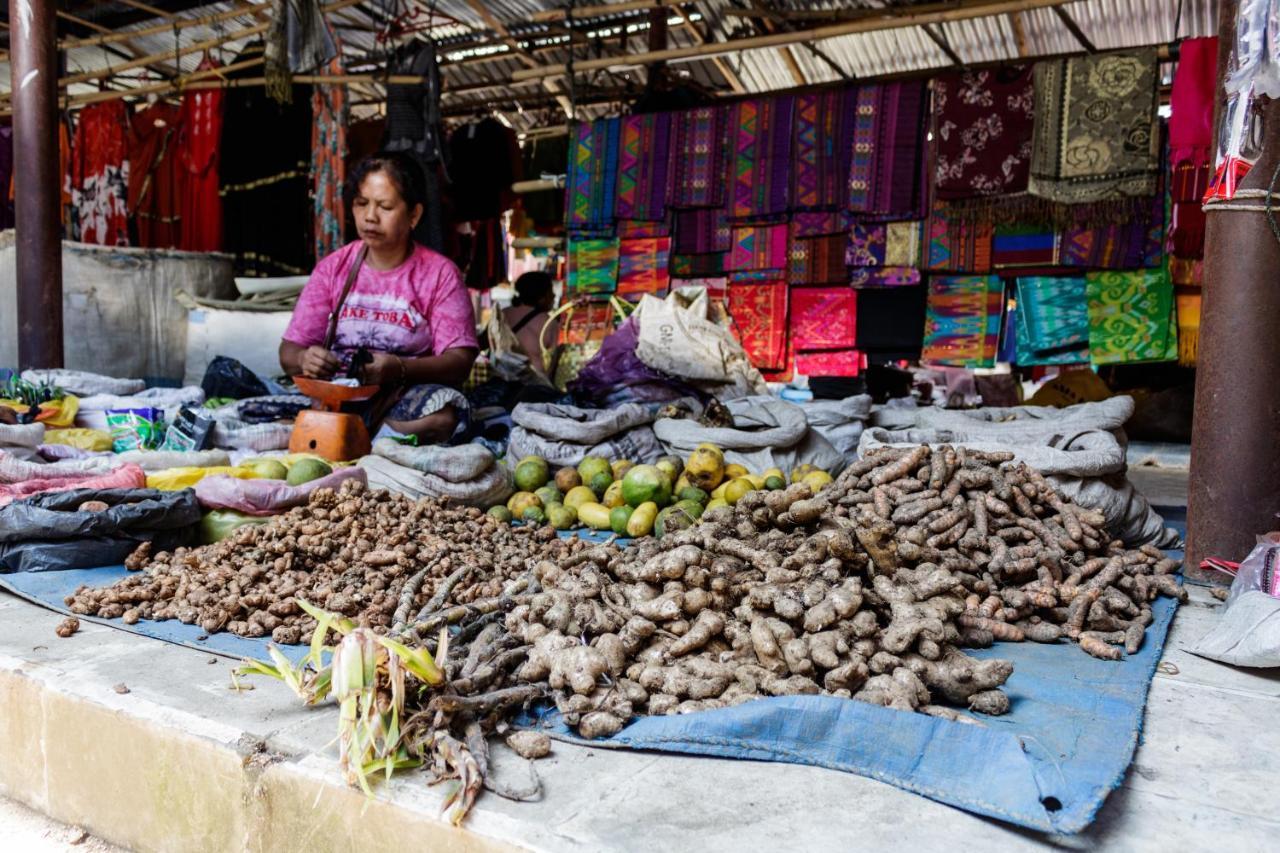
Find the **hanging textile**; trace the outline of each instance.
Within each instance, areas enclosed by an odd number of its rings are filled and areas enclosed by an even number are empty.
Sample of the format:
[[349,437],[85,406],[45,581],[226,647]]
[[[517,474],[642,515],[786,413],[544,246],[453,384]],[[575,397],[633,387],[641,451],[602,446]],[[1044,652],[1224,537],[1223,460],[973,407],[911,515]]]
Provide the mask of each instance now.
[[711,253],[709,254],[672,254],[670,262],[670,273],[672,277],[687,278],[720,277],[726,271],[725,263],[728,253]]
[[986,274],[991,270],[994,227],[989,223],[969,220],[959,216],[955,209],[944,203],[935,203],[926,224],[928,244],[925,266],[932,271],[957,272],[975,274]]
[[819,210],[843,207],[846,195],[846,186],[852,154],[851,140],[855,115],[856,87],[836,90],[814,91],[798,94],[795,99],[792,180],[792,210]]
[[782,370],[788,368],[787,317],[788,287],[783,281],[741,284],[730,281],[728,297],[728,309],[739,338],[751,363],[761,370]]
[[1109,53],[1038,62],[1035,67],[1036,96],[1034,142],[1028,189],[1030,193],[1054,202],[1073,204],[1153,194],[1160,166],[1157,106],[1158,66],[1154,47],[1133,51]]
[[850,229],[846,253],[846,264],[850,267],[863,267],[880,266],[885,263],[887,244],[887,226],[883,223],[873,223],[857,221],[853,223]]
[[795,96],[784,95],[743,100],[731,105],[729,122],[733,141],[732,185],[730,215],[736,218],[747,218],[783,213],[788,209],[791,192],[791,156],[792,126]]
[[671,242],[669,237],[641,239],[622,239],[619,244],[619,258],[618,279],[616,292],[620,295],[637,298],[644,294],[664,296],[670,284],[669,265]]
[[175,248],[180,245],[182,229],[180,214],[183,191],[177,145],[181,110],[178,106],[157,102],[132,115],[128,142],[130,167],[127,208],[135,228],[137,245],[150,248]]
[[845,262],[848,239],[841,235],[811,238],[795,238],[793,233],[788,252],[788,281],[792,284],[847,284],[847,268]]
[[10,188],[13,175],[13,129],[6,119],[4,124],[0,124],[0,191],[4,191],[0,196],[0,230],[13,228],[15,224],[15,211],[11,192],[5,191]]
[[[314,254],[317,261],[345,245],[345,209],[344,198],[346,135],[348,112],[347,87],[338,85],[322,85],[315,87],[312,100],[314,122],[312,130],[312,158],[311,167],[313,210]],[[333,76],[342,73],[341,58],[334,58],[327,72]]]
[[1078,363],[1088,361],[1089,315],[1085,280],[1081,278],[1035,276],[1017,278],[1016,320],[1017,364],[1024,365]]
[[675,211],[675,237],[674,250],[682,254],[698,254],[714,252],[728,252],[733,246],[732,229],[725,211],[720,208],[703,208],[690,210]]
[[[219,148],[223,121],[224,89],[188,90],[183,94],[177,141],[177,158],[182,189],[178,214],[180,230],[178,248],[190,251],[221,251],[223,247],[223,229],[222,200],[219,192],[220,180]],[[207,55],[196,68],[202,71],[218,67]]]
[[996,69],[964,72],[940,76],[934,80],[933,115],[935,199],[955,200],[1020,194],[1026,192],[1032,148],[1034,94],[1032,66],[1015,66]]
[[1172,360],[1178,357],[1172,285],[1163,269],[1128,272],[1093,272],[1086,275],[1089,319],[1089,350],[1091,362],[1096,365]]
[[500,282],[509,280],[506,267],[507,248],[501,220],[497,217],[458,223],[456,229],[453,259],[457,265],[467,287],[476,290],[487,290]]
[[130,125],[123,101],[114,100],[89,105],[80,112],[72,146],[72,203],[74,210],[73,230],[74,238],[82,242],[102,245],[129,246],[127,205],[129,176],[129,162],[127,158],[127,136]]
[[496,119],[486,118],[457,127],[449,137],[449,174],[451,182],[452,216],[455,220],[468,221],[496,219],[514,206],[516,195],[510,191],[512,184],[524,178],[518,142],[515,132]]
[[566,182],[566,226],[571,229],[608,227],[613,223],[618,160],[619,119],[612,118],[577,125],[571,132],[572,146]]
[[925,318],[922,360],[949,366],[973,368],[994,366],[1004,305],[1003,282],[996,276],[930,277]]
[[647,239],[671,237],[671,226],[668,220],[643,221],[631,220],[619,220],[616,227],[616,234],[621,240],[636,239]]
[[[290,103],[278,103],[261,87],[242,87],[225,90],[219,161],[225,250],[235,255],[237,273],[249,276],[307,275],[313,266],[313,210],[309,196],[312,114],[310,87],[294,86]],[[261,46],[249,46],[236,59],[242,61],[261,55]],[[261,73],[253,68],[229,76],[252,76]]]
[[795,368],[796,372],[809,377],[857,377],[864,363],[864,356],[855,349],[845,349],[819,352],[796,352],[795,357]]
[[790,294],[790,335],[793,346],[799,352],[822,350],[836,350],[853,347],[856,336],[857,293],[848,286],[827,288],[801,287],[792,288]]
[[[919,223],[883,223],[855,221],[849,231],[845,254],[847,280],[854,288],[867,288],[919,284],[921,280],[918,264],[919,245],[912,249],[911,227],[916,227],[918,232]],[[894,225],[907,227],[895,229],[893,256],[899,262],[915,259],[910,265],[889,264],[889,230]]]
[[1178,361],[1181,366],[1195,366],[1197,359],[1202,300],[1202,295],[1197,292],[1192,293],[1177,293],[1175,297],[1178,343]]
[[1184,40],[1180,45],[1178,65],[1174,75],[1171,97],[1172,111],[1168,122],[1171,207],[1168,240],[1175,285],[1198,286],[1201,281],[1196,264],[1203,256],[1205,233],[1205,215],[1200,204],[1208,188],[1213,161],[1214,143],[1212,126],[1216,87],[1217,37]]
[[917,267],[920,263],[923,223],[919,221],[887,222],[886,231],[884,265],[891,266]]
[[444,161],[444,142],[440,104],[441,82],[435,41],[427,40],[412,40],[388,59],[389,74],[418,77],[420,83],[387,85],[386,106],[387,122],[382,146],[385,150],[406,152],[417,161],[426,181],[426,201],[423,214],[413,232],[418,242],[438,252],[456,254],[445,225],[442,188],[447,182],[442,173]]
[[851,221],[847,213],[842,210],[817,212],[807,211],[799,211],[793,214],[791,222],[794,236],[803,238],[843,234],[847,233],[851,226]]
[[585,293],[612,293],[616,290],[619,268],[619,241],[615,239],[590,239],[586,240],[570,240],[568,245],[569,267],[566,289],[574,295]]
[[671,131],[671,117],[669,113],[647,113],[623,117],[620,122],[619,152],[614,214],[617,219],[658,220],[665,218]]
[[899,359],[915,360],[920,357],[923,340],[923,326],[921,320],[926,310],[926,287],[918,286],[867,289],[858,291],[855,345],[860,352],[871,354],[880,362]]
[[726,171],[729,149],[727,110],[720,106],[708,106],[675,113],[672,123],[672,177],[668,189],[668,204],[678,207],[721,207],[725,202]]
[[885,219],[923,218],[925,193],[925,110],[927,106],[926,80],[912,80],[862,86],[857,89],[856,119],[853,136],[853,150],[848,186],[848,209],[854,213]]
[[728,271],[755,270],[784,270],[787,265],[788,228],[785,224],[759,227],[733,227],[732,232],[732,243],[728,258],[724,268]]
[[1059,254],[1061,263],[1066,266],[1084,267],[1102,269],[1126,269],[1149,268],[1162,265],[1164,258],[1165,228],[1165,206],[1164,178],[1162,174],[1157,181],[1157,192],[1146,199],[1135,199],[1133,215],[1123,222],[1089,227],[1068,227],[1061,234]]
[[996,269],[1050,267],[1059,265],[1060,234],[1049,226],[1005,224],[996,226],[992,242],[992,267]]

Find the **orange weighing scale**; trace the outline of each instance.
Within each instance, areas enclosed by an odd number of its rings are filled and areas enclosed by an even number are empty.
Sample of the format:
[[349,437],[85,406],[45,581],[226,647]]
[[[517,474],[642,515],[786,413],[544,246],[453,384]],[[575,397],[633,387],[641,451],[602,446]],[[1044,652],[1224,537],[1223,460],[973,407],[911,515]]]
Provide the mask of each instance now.
[[313,453],[331,461],[350,461],[366,455],[371,451],[371,441],[363,420],[359,415],[340,411],[344,403],[368,400],[380,390],[379,386],[352,386],[298,376],[293,380],[298,390],[312,399],[315,407],[298,413],[290,438],[289,449],[290,453]]

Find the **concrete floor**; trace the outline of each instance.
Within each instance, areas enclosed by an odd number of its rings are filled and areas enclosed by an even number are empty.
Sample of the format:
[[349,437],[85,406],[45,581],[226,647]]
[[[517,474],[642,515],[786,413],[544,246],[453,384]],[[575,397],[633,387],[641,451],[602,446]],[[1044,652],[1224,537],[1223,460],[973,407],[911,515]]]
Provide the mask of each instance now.
[[124,853],[123,849],[90,835],[85,829],[60,823],[10,799],[0,797],[0,850],[28,853]]

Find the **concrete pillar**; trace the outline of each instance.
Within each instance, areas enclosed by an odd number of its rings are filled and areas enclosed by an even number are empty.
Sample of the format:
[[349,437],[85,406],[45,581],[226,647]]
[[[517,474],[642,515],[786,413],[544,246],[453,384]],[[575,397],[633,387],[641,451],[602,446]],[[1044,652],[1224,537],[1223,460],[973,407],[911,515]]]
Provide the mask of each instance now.
[[13,110],[18,338],[19,367],[63,367],[62,284],[60,231],[62,174],[60,169],[57,106],[57,60],[55,0],[9,0],[11,84]]

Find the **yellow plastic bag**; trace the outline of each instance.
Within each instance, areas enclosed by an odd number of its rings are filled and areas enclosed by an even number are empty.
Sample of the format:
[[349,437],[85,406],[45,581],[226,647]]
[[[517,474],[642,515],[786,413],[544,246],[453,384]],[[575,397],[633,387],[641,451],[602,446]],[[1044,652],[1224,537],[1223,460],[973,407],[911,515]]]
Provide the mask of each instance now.
[[[54,429],[70,428],[74,426],[76,416],[78,412],[79,398],[72,395],[68,395],[62,398],[40,404],[36,421]],[[0,399],[0,406],[11,408],[20,413],[24,413],[30,410],[28,406],[16,400],[8,399]]]
[[97,452],[108,452],[112,450],[112,438],[108,432],[101,430],[81,428],[69,428],[67,429],[51,429],[46,432],[44,440],[46,444],[59,444],[77,448],[83,450]]
[[192,487],[207,476],[224,475],[244,479],[258,479],[256,472],[249,468],[237,466],[218,466],[216,467],[184,467],[172,468],[152,473],[147,476],[147,487],[160,490],[178,490]]

